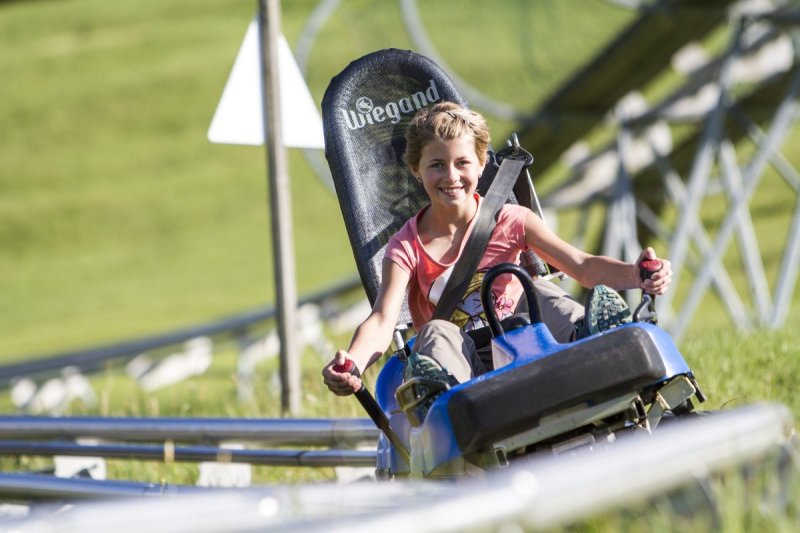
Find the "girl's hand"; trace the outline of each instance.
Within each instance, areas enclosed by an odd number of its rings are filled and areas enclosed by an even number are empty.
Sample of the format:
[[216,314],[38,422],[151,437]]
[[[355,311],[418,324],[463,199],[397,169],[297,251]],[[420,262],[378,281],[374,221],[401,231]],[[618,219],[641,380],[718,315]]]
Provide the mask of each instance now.
[[[667,290],[672,280],[672,276],[671,261],[658,258],[652,248],[649,247],[643,250],[636,262],[637,276],[639,284],[639,288],[645,292],[652,295],[663,295]],[[642,261],[647,261],[649,260],[656,260],[661,262],[661,268],[647,279],[642,280],[638,272],[639,266]]]
[[[357,367],[353,366],[353,371],[344,371],[343,368],[350,357],[346,350],[340,349],[336,354],[332,360],[322,370],[323,381],[330,391],[339,396],[346,396],[356,393],[362,386],[362,384]],[[339,367],[338,370],[334,367]]]

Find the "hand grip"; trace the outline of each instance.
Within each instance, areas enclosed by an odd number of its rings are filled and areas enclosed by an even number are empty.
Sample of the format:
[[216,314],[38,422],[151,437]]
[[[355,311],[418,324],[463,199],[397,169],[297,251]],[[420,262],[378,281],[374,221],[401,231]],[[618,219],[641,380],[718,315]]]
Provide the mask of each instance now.
[[346,359],[343,365],[337,364],[332,367],[335,372],[343,373],[348,372],[346,373],[351,373],[355,367],[355,362],[351,359]]
[[639,274],[642,280],[650,279],[654,273],[660,271],[663,266],[662,260],[657,259],[644,259],[638,263],[639,270]]
[[[642,321],[642,313],[646,311],[647,315],[644,320],[653,324],[658,324],[655,306],[655,295],[648,294],[643,289],[642,301],[635,311],[633,319],[636,322]],[[638,264],[640,279],[644,281],[651,278],[653,274],[659,271],[663,268],[663,264],[661,260],[657,259],[648,259],[644,258]]]

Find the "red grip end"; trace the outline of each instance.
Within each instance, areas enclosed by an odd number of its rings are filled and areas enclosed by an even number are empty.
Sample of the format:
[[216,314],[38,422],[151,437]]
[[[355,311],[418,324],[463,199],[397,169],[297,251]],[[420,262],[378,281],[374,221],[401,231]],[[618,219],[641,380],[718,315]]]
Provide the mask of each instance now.
[[657,272],[661,269],[663,265],[661,260],[657,259],[645,259],[641,261],[638,264],[640,276],[643,280],[648,279],[656,272]]
[[663,266],[661,260],[657,259],[644,259],[639,264],[640,269],[645,270],[651,272],[656,272],[660,270]]
[[344,364],[339,365],[339,364],[333,366],[333,370],[336,372],[343,373],[348,372],[352,372],[355,366],[354,361],[350,359],[346,359]]

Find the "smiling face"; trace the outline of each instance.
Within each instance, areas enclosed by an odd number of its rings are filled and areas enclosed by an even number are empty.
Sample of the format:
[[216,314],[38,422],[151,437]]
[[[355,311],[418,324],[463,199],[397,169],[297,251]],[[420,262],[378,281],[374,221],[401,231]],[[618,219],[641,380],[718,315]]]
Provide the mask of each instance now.
[[422,182],[423,186],[431,201],[432,206],[450,207],[457,207],[465,205],[467,200],[471,200],[476,190],[479,177],[483,168],[483,163],[476,153],[475,141],[472,135],[467,134],[450,140],[431,139],[422,149],[419,165],[411,167],[412,174]]

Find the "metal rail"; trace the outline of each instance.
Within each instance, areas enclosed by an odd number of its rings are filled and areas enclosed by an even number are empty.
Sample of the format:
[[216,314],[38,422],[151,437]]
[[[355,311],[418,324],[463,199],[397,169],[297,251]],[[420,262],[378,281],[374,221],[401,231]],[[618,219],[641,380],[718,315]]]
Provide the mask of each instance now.
[[[661,427],[650,437],[622,439],[604,450],[567,457],[549,456],[513,462],[509,467],[455,483],[430,481],[397,481],[390,483],[352,483],[344,491],[339,484],[321,484],[208,492],[171,498],[140,498],[76,505],[64,513],[62,506],[48,516],[38,512],[31,518],[1,522],[8,530],[44,530],[46,524],[59,531],[114,531],[118,533],[145,531],[336,531],[358,532],[413,530],[417,532],[458,532],[495,529],[502,525],[521,530],[538,530],[573,523],[603,510],[640,501],[698,481],[698,477],[734,471],[740,465],[762,461],[792,445],[793,415],[782,405],[754,405]],[[109,482],[49,479],[39,476],[0,475],[0,497],[14,491],[19,495],[33,497],[58,490],[65,494],[74,489],[74,498],[86,497],[94,487],[105,492]],[[158,491],[158,486],[131,484],[126,490]],[[777,465],[797,469],[790,461]]]
[[167,441],[188,443],[255,442],[271,446],[313,446],[326,447],[337,446],[350,447],[365,443],[376,443],[380,432],[370,419],[235,419],[213,418],[123,418],[0,416],[0,440],[92,438],[130,442],[163,442]]
[[201,487],[120,481],[98,480],[78,478],[63,478],[34,474],[10,473],[0,473],[0,497],[5,501],[87,500],[95,500],[149,496],[183,495],[208,493],[211,489]]
[[[376,512],[355,521],[342,515],[331,520],[295,521],[289,526],[277,528],[281,531],[310,531],[323,524],[328,531],[368,532],[389,529],[400,531],[412,529],[417,533],[492,529],[499,524],[515,524],[523,531],[538,531],[573,523],[603,510],[637,502],[669,492],[705,476],[724,473],[737,466],[756,463],[790,445],[793,433],[793,416],[783,405],[753,405],[692,420],[683,421],[659,429],[649,438],[629,437],[599,452],[580,454],[570,458],[550,457],[522,461],[483,482],[465,483],[457,493],[440,498],[428,498],[428,503],[409,501],[387,512]],[[446,517],[439,521],[430,519],[438,516]]]
[[[24,362],[0,366],[0,387],[7,387],[15,378],[26,376],[56,374],[66,367],[74,367],[85,373],[102,369],[107,361],[133,356],[143,352],[162,348],[177,344],[199,336],[212,336],[246,329],[256,324],[275,318],[277,312],[273,306],[242,313],[217,321],[145,338],[127,341],[111,345],[82,350],[26,357]],[[361,286],[359,278],[353,278],[338,283],[317,293],[300,298],[298,304],[318,303],[345,292],[351,291]]]
[[78,457],[101,457],[107,459],[145,460],[171,462],[213,462],[296,467],[334,467],[338,466],[361,467],[375,467],[377,455],[376,450],[338,450],[244,449],[219,448],[207,446],[176,447],[170,443],[162,445],[106,444],[88,445],[58,442],[0,441],[0,456],[39,456],[52,457],[58,455]]

